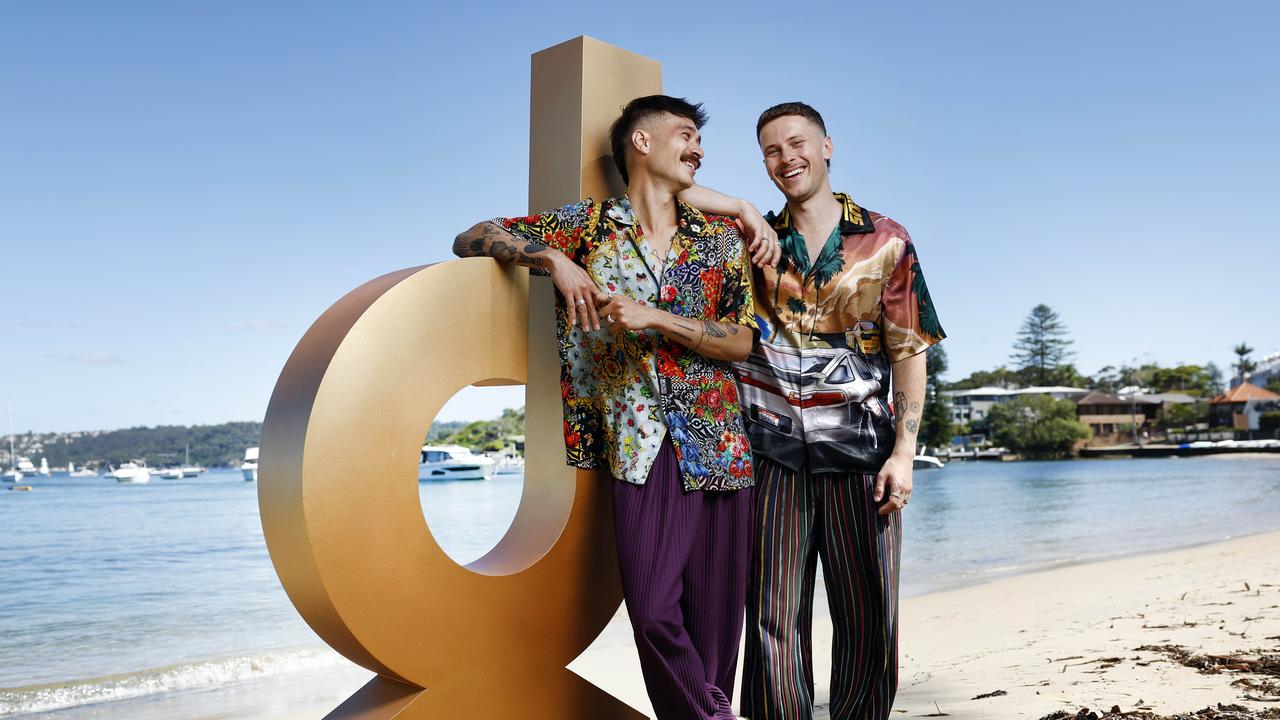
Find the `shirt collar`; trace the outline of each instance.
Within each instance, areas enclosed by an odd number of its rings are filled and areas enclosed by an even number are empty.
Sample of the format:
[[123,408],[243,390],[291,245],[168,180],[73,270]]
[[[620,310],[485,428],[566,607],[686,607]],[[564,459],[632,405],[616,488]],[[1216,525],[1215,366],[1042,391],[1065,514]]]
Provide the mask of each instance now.
[[[843,211],[840,223],[840,235],[869,233],[874,231],[874,226],[867,211],[855,203],[846,193],[834,193],[835,197],[841,202]],[[773,226],[780,238],[791,233],[793,228],[790,216],[789,208],[784,206],[783,210],[773,218]]]
[[[702,212],[692,206],[677,198],[676,203],[678,233],[693,237],[707,237],[713,234],[706,217]],[[624,195],[615,200],[606,211],[606,215],[616,222],[623,225],[634,226],[636,222],[632,205],[628,196]]]

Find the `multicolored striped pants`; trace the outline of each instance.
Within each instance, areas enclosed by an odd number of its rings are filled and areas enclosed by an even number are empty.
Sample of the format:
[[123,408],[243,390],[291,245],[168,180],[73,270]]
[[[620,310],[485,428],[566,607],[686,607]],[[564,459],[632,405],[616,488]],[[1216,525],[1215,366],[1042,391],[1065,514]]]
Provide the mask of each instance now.
[[805,469],[795,472],[764,457],[756,456],[757,515],[748,597],[742,714],[753,720],[806,720],[813,716],[812,610],[817,560],[821,559],[834,630],[830,709],[832,720],[882,720],[889,717],[897,687],[897,598],[901,535],[900,513],[878,515],[879,504],[873,499],[875,476],[861,473],[810,473]]

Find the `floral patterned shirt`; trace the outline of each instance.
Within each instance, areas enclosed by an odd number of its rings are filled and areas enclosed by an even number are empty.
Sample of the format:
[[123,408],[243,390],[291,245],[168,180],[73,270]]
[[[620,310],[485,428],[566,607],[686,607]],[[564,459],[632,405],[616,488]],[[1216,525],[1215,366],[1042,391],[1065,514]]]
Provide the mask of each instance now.
[[847,195],[836,193],[844,213],[816,258],[810,259],[805,240],[793,226],[787,209],[767,216],[777,232],[783,251],[777,267],[757,270],[756,297],[761,339],[748,359],[737,366],[749,434],[754,453],[795,469],[807,465],[811,472],[877,472],[894,447],[896,432],[889,396],[892,363],[922,352],[945,337],[924,279],[915,247],[905,228],[888,217],[862,209]]
[[[589,332],[568,323],[569,308],[557,292],[557,328],[568,464],[583,468],[606,468],[618,479],[643,485],[665,436],[670,433],[686,490],[735,490],[753,485],[753,467],[731,363],[706,357],[652,331],[615,331],[605,326]],[[525,218],[498,218],[493,221],[523,241],[542,244],[561,251],[586,271],[600,288],[687,318],[740,324],[755,330],[750,266],[736,224],[730,218],[705,214],[679,201],[677,207],[677,231],[664,262],[653,253],[633,215],[630,200],[623,196],[598,203],[588,200]]]

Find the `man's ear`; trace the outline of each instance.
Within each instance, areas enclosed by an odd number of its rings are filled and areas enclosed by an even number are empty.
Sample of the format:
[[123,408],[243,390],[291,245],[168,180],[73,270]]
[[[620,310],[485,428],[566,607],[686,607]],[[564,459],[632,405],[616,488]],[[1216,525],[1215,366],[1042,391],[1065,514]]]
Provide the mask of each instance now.
[[828,136],[824,138],[823,147],[823,155],[825,160],[829,161],[833,154],[833,140]]
[[637,127],[632,133],[631,140],[634,150],[638,153],[647,155],[650,150],[650,137],[647,131]]

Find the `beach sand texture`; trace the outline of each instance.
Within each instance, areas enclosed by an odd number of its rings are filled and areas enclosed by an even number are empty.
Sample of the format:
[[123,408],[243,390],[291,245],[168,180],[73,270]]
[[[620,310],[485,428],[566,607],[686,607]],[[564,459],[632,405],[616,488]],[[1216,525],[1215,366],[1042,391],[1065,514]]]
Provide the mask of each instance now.
[[[1259,650],[1280,654],[1280,533],[1269,533],[1186,549],[1052,569],[902,601],[900,683],[894,716],[924,717],[941,711],[956,719],[1040,718],[1059,709],[1074,713],[1085,706],[1100,713],[1118,705],[1122,711],[1147,710],[1169,715],[1233,702],[1257,710],[1280,704],[1246,700],[1268,695],[1231,683],[1243,680],[1266,682],[1266,676],[1235,671],[1207,674],[1173,661],[1167,653],[1137,648],[1173,645],[1201,654],[1232,654]],[[570,667],[646,713],[650,713],[633,648],[618,646],[590,649]],[[814,617],[817,718],[830,718],[826,706],[829,696],[831,625],[828,617]],[[973,699],[999,690],[1007,694]]]
[[[1201,654],[1280,653],[1280,531],[1180,550],[1057,568],[904,600],[901,607],[901,682],[894,717],[926,717],[940,711],[955,719],[1037,719],[1060,709],[1074,713],[1085,706],[1101,714],[1115,706],[1126,712],[1147,709],[1166,716],[1231,702],[1257,711],[1280,704],[1248,700],[1269,695],[1245,684],[1266,682],[1265,675],[1231,670],[1209,675],[1174,661],[1164,652],[1138,648],[1173,645]],[[622,611],[602,637],[570,668],[647,714],[652,714]],[[828,718],[831,621],[819,616],[815,620],[815,671],[819,718]],[[288,712],[253,717],[319,718],[336,704],[332,700],[295,706]],[[975,699],[1000,690],[1006,694]]]

